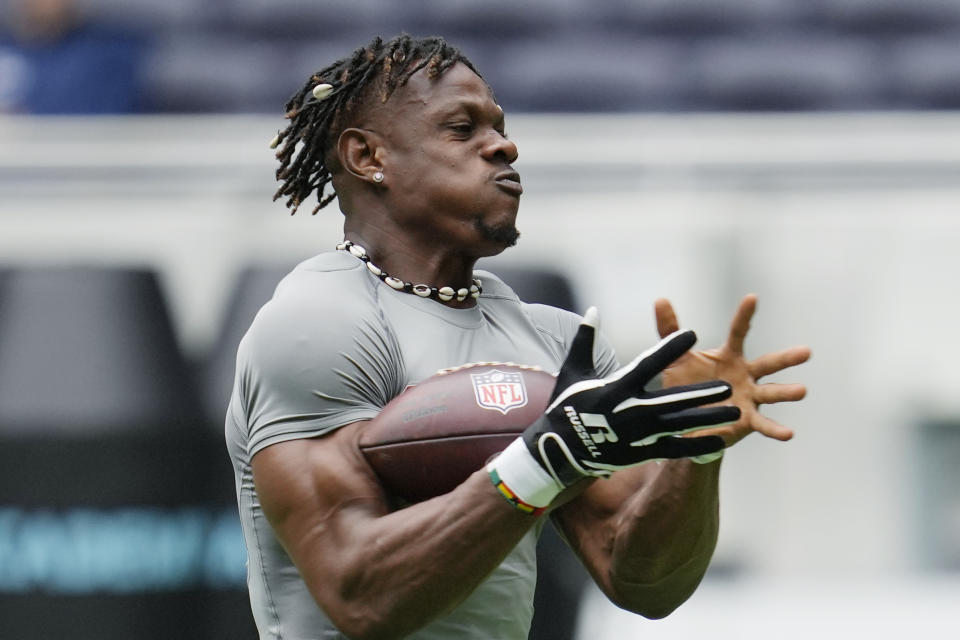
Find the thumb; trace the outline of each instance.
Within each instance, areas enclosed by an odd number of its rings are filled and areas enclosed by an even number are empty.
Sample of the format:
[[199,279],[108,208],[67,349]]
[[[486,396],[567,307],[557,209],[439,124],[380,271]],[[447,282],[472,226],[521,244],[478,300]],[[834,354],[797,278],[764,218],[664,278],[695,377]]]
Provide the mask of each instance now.
[[597,330],[599,326],[599,313],[596,307],[590,307],[586,312],[572,341],[566,357],[558,375],[557,388],[561,389],[581,379],[594,377],[596,373],[593,357],[594,345]]
[[655,318],[659,337],[664,338],[679,330],[680,326],[677,316],[670,301],[664,298],[655,300],[654,307]]

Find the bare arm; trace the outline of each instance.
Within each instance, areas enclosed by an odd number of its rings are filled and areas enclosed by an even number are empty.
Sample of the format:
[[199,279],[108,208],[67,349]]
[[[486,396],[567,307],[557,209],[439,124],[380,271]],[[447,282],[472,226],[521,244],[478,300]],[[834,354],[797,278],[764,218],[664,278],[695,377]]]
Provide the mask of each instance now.
[[580,496],[552,513],[555,523],[588,569],[600,589],[618,606],[653,619],[665,617],[693,593],[707,568],[716,544],[719,524],[717,494],[719,461],[701,466],[684,459],[646,464],[636,468],[618,472],[609,479],[596,481]]
[[451,493],[390,513],[384,493],[356,445],[362,423],[354,423],[322,438],[297,440],[273,445],[255,454],[252,465],[255,484],[264,512],[317,602],[341,631],[353,638],[398,637],[409,633],[460,603],[511,551],[537,519],[512,508],[495,490],[486,472],[477,472]]
[[[553,517],[604,593],[619,606],[652,618],[665,617],[693,593],[706,570],[716,544],[719,524],[718,495],[720,461],[701,465],[685,460],[675,460],[618,471],[608,480],[594,482],[582,495],[555,511]],[[720,434],[730,446],[755,430],[777,440],[789,440],[793,432],[757,412],[759,404],[801,400],[807,390],[800,384],[757,384],[759,378],[807,361],[811,352],[804,346],[764,355],[748,363],[743,356],[743,345],[756,304],[755,296],[744,297],[733,319],[728,340],[721,348],[685,354],[663,372],[666,387],[709,379],[724,379],[733,385],[733,401],[741,409],[741,418],[736,423],[699,431],[692,435]],[[665,337],[680,326],[670,303],[660,299],[655,306],[658,330]]]

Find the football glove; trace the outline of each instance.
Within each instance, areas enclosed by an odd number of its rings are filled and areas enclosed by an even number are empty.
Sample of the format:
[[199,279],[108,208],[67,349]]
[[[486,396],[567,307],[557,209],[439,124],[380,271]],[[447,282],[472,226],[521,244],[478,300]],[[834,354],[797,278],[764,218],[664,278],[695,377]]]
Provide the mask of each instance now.
[[722,454],[725,442],[718,436],[682,437],[684,433],[737,420],[740,414],[736,406],[699,406],[718,402],[731,397],[731,385],[720,380],[653,390],[646,388],[656,376],[693,346],[697,338],[693,331],[676,331],[607,377],[599,378],[592,359],[598,320],[597,310],[591,307],[585,315],[562,366],[544,414],[502,453],[488,464],[487,470],[499,491],[519,508],[532,512],[542,511],[560,491],[585,477],[606,477],[616,471],[659,459],[690,458],[698,462],[714,460]]

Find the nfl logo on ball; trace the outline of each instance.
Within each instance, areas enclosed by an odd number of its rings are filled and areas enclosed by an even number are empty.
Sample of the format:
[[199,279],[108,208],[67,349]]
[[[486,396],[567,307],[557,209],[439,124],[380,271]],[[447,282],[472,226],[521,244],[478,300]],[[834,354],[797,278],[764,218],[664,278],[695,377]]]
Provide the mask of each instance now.
[[471,374],[476,400],[479,407],[500,411],[503,415],[512,409],[527,405],[527,393],[522,374],[518,372],[506,372],[495,369],[483,373]]

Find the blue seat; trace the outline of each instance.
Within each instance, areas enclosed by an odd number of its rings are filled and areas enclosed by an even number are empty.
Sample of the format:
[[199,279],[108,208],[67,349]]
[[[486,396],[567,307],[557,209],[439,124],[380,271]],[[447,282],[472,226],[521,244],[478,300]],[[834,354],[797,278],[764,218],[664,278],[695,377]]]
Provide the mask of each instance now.
[[221,36],[198,33],[167,36],[157,40],[155,48],[147,63],[146,74],[150,79],[145,88],[148,102],[160,111],[183,112],[222,112],[229,113],[262,112],[282,113],[284,103],[296,87],[290,87],[278,71],[285,68],[286,60],[283,51],[264,41],[248,42],[236,36]]
[[189,30],[209,26],[222,18],[222,5],[216,1],[199,3],[194,0],[166,0],[162,3],[151,0],[84,0],[73,4],[80,5],[83,14],[99,24],[117,25],[142,29],[152,34]]
[[416,2],[405,3],[406,10],[399,11],[395,5],[378,0],[326,0],[319,2],[312,0],[228,0],[220,12],[221,24],[233,32],[256,38],[271,37],[279,47],[289,38],[308,38],[316,42],[322,39],[334,38],[351,42],[344,55],[354,48],[369,41],[375,35],[388,37],[407,27],[405,18],[418,15]]
[[645,0],[641,2],[624,2],[620,0],[596,0],[589,3],[581,3],[583,13],[582,20],[589,24],[601,24],[609,31],[628,30],[636,35],[663,35],[680,38],[699,38],[703,37],[756,32],[768,32],[786,29],[804,20],[809,10],[807,0]]
[[486,0],[480,3],[469,0],[421,0],[411,12],[416,14],[420,35],[442,35],[456,45],[461,37],[482,38],[503,44],[513,41],[550,34],[566,25],[575,5],[574,0],[530,0],[520,3],[509,0]]
[[960,109],[960,34],[948,36],[897,39],[884,49],[889,58],[886,68],[890,85],[890,103],[896,107],[906,109]]
[[752,39],[738,38],[711,39],[695,46],[695,62],[690,76],[699,107],[705,110],[783,111],[788,110],[849,109],[875,108],[882,103],[884,76],[875,48],[870,42],[841,38],[817,38],[804,35],[788,37]]
[[499,63],[493,70],[486,72],[501,104],[508,110],[552,112],[601,112],[666,110],[683,109],[687,103],[684,78],[687,65],[687,53],[682,47],[667,39],[614,37],[599,33],[558,35],[549,42],[519,42],[503,48]]
[[960,3],[952,0],[817,0],[811,4],[814,11],[816,27],[840,33],[857,34],[871,37],[929,33],[954,30],[960,25]]

